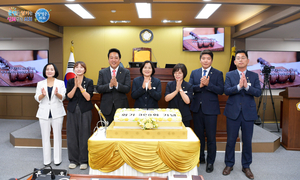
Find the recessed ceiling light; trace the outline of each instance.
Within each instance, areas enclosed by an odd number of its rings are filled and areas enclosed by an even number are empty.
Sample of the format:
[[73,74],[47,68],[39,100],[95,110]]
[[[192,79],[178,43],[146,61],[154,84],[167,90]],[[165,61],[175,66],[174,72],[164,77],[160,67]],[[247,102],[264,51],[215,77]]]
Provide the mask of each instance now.
[[115,10],[111,10],[112,13],[115,13],[117,11]]
[[76,0],[65,0],[71,2]]
[[220,4],[206,4],[204,7],[198,14],[195,18],[196,19],[207,19],[222,5]]
[[163,20],[160,22],[165,23],[181,23],[183,21],[181,20]]
[[92,15],[79,4],[65,4],[65,6],[66,6],[82,18],[85,19],[94,19],[96,18]]
[[132,21],[126,20],[111,20],[110,23],[130,23]]
[[202,0],[205,2],[212,1],[210,0]]
[[150,18],[152,17],[151,12],[151,3],[135,3],[139,19],[140,18]]

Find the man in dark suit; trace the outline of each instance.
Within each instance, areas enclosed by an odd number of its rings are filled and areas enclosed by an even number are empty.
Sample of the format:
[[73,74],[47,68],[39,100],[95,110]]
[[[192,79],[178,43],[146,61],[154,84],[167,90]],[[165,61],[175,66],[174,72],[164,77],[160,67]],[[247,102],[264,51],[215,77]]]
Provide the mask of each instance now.
[[211,66],[213,59],[213,53],[209,50],[203,50],[200,55],[200,62],[203,67],[192,71],[190,78],[189,83],[193,85],[193,90],[194,94],[190,109],[193,113],[194,130],[196,134],[200,140],[201,145],[200,150],[200,163],[205,163],[205,156],[204,152],[205,146],[205,136],[204,132],[206,129],[207,143],[207,161],[206,172],[211,173],[213,170],[213,165],[215,160],[216,154],[216,136],[217,116],[220,112],[218,97],[218,94],[223,94],[224,85],[223,76],[222,72],[212,67]]
[[225,156],[225,162],[226,166],[223,171],[223,175],[229,175],[233,168],[235,161],[235,148],[236,140],[238,136],[240,127],[242,132],[242,141],[243,145],[242,150],[242,170],[249,179],[254,179],[254,176],[250,169],[250,165],[252,162],[252,137],[253,133],[254,121],[258,118],[254,96],[259,97],[261,94],[261,88],[258,76],[258,74],[247,70],[247,66],[249,62],[248,56],[247,52],[243,50],[236,51],[235,61],[234,62],[238,70],[234,70],[227,73],[225,82],[224,91],[226,95],[229,95],[224,112],[224,114],[227,118],[227,140]]
[[113,48],[109,50],[108,55],[108,59],[110,67],[100,70],[98,79],[97,88],[96,88],[98,93],[102,93],[101,103],[100,104],[100,108],[106,119],[110,124],[113,120],[116,109],[121,108],[128,108],[129,106],[126,94],[130,91],[131,82],[130,78],[130,74],[129,70],[124,68],[119,65],[121,61],[121,55],[118,49]]

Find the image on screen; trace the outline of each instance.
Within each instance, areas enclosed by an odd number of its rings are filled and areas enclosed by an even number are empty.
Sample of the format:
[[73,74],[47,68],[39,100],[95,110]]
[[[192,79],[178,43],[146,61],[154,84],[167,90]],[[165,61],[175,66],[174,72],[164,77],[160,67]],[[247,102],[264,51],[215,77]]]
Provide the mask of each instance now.
[[215,27],[205,28],[198,28],[184,27],[183,30],[183,51],[202,51],[208,49],[212,51],[224,51],[224,28]]
[[265,77],[269,77],[269,80],[271,89],[283,89],[287,87],[300,86],[300,78],[299,74],[300,66],[300,52],[292,51],[248,51],[249,63],[247,69],[251,71],[256,72],[259,76],[260,82],[262,88],[265,81]]
[[44,67],[48,62],[48,50],[0,50],[0,86],[13,87],[21,87],[26,86],[35,87],[39,81],[45,79],[42,72]]

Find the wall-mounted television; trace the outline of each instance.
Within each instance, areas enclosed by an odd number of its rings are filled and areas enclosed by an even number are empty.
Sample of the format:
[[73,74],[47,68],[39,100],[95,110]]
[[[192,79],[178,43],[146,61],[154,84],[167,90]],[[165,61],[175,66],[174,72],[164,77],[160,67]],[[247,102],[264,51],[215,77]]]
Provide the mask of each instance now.
[[48,62],[48,54],[49,56],[48,50],[0,50],[0,86],[13,87],[21,87],[26,86],[35,87],[39,81],[45,79],[42,72],[44,67]]
[[224,27],[184,27],[183,30],[183,51],[202,51],[208,49],[212,51],[224,51]]
[[[247,69],[251,71],[256,72],[259,76],[261,87],[263,87],[264,82],[268,82],[267,79],[265,81],[265,77],[269,77],[269,80],[271,89],[283,89],[287,87],[298,86],[300,85],[300,78],[299,74],[300,66],[300,52],[294,51],[248,51],[249,63]],[[269,87],[264,87],[267,88]]]

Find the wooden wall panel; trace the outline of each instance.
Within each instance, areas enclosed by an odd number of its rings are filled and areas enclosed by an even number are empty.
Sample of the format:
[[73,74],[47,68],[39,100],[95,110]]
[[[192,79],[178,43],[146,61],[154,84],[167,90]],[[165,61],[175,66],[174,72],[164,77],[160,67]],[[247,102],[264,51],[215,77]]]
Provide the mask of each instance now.
[[[0,118],[7,119],[38,119],[35,117],[38,107],[38,103],[33,99],[34,93],[17,93],[19,94],[11,93],[2,93],[0,96]],[[265,122],[275,122],[275,117],[273,111],[271,100],[270,96],[267,96],[267,106],[265,114]],[[218,121],[224,121],[226,122],[226,118],[223,114],[224,109],[226,104],[227,96],[219,96],[220,105],[221,113],[218,117]],[[273,96],[275,106],[276,114],[278,122],[280,121],[280,116],[281,114],[280,109],[281,109],[280,102],[284,99],[280,96]],[[162,97],[158,104],[162,108],[166,108],[167,104],[164,100],[164,94],[166,82],[162,81]],[[226,127],[226,123],[219,123],[217,127],[218,131],[226,131]],[[127,96],[129,101],[130,107],[133,107],[135,101],[131,97],[131,92],[127,94]],[[263,103],[260,108],[259,114],[262,119],[263,113]],[[94,102],[100,102],[100,98],[99,94],[95,94],[95,99],[98,99]],[[99,117],[98,116],[96,111],[94,115],[95,115],[98,121]],[[257,105],[258,105],[259,98],[255,98]]]
[[22,116],[22,96],[20,95],[8,95],[7,98],[7,115],[10,116]]
[[23,95],[22,98],[22,113],[23,111],[22,115],[25,116],[35,118],[37,111],[38,107],[38,103],[34,98],[34,94],[29,94],[27,95]]
[[0,113],[1,117],[2,115],[6,115],[7,114],[6,101],[6,96],[2,95],[0,95],[0,103],[1,101],[0,106]]
[[[266,104],[265,117],[265,122],[275,122],[275,117],[272,104],[271,97],[269,96],[267,96]],[[280,118],[281,112],[280,113],[281,108],[281,104],[280,104],[283,99],[282,96],[273,96],[273,98],[275,109],[277,120],[279,122],[280,122]],[[259,114],[262,119],[263,117],[263,99],[261,102],[260,108],[258,112],[258,116]],[[256,102],[257,107],[259,103],[259,98],[255,98]]]

